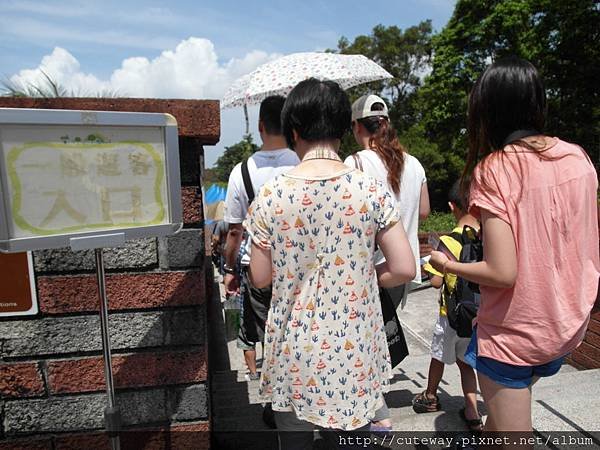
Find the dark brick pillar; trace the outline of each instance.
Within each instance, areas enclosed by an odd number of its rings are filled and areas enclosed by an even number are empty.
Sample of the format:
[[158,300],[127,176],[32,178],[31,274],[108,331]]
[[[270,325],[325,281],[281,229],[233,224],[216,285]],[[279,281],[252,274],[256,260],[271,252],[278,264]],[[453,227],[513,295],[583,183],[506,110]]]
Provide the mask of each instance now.
[[[219,138],[219,104],[215,101],[132,99],[26,99],[0,98],[0,107],[13,107],[171,113],[178,120],[179,130],[184,229],[176,236],[129,241],[125,247],[105,250],[110,331],[113,350],[113,370],[118,402],[122,407],[124,427],[128,430],[143,431],[124,435],[122,448],[208,448],[209,436],[206,336],[206,301],[202,203],[201,192],[203,145],[216,143]],[[109,448],[102,432],[104,425],[103,412],[106,402],[93,251],[72,252],[69,248],[33,252],[40,311],[36,317],[0,320],[0,448]]]

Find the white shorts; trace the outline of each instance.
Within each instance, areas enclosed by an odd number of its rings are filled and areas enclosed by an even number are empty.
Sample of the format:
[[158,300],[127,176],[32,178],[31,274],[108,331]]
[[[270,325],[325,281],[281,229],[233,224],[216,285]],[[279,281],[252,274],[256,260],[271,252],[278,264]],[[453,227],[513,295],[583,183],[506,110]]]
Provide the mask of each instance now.
[[464,355],[471,338],[462,338],[457,336],[456,332],[450,325],[446,316],[439,315],[435,327],[432,340],[431,349],[431,357],[445,364],[450,365],[455,363],[457,358],[464,362]]

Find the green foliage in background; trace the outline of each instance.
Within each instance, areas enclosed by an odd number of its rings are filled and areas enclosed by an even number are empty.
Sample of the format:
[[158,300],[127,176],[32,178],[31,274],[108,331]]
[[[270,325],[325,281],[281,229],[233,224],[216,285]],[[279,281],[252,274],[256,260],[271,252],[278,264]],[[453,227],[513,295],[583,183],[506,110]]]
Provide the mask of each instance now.
[[417,123],[399,137],[400,141],[410,154],[414,156],[421,162],[425,169],[428,187],[432,209],[440,210],[446,208],[447,196],[450,187],[459,176],[462,163],[461,157],[455,154],[442,152],[436,144],[426,138],[426,134],[422,123]]
[[[433,40],[433,59],[432,70],[419,93],[418,108],[422,114],[422,122],[428,139],[436,144],[443,155],[450,161],[449,173],[461,167],[467,146],[465,130],[468,93],[476,79],[490,62],[507,55],[516,55],[529,60],[537,67],[545,81],[549,105],[547,132],[583,145],[597,162],[600,139],[600,69],[598,63],[600,56],[600,9],[597,0],[459,0],[448,24]],[[451,156],[460,156],[454,162]]]
[[[443,207],[445,200],[443,193],[447,191],[449,184],[460,174],[461,157],[444,158],[435,144],[428,140],[421,122],[422,113],[418,94],[421,87],[423,78],[430,69],[433,31],[430,21],[424,21],[417,25],[403,30],[395,26],[386,27],[382,25],[376,26],[370,35],[359,35],[351,42],[343,36],[339,42],[337,52],[347,54],[363,54],[378,63],[395,77],[391,80],[380,81],[358,86],[347,91],[352,101],[367,93],[375,93],[381,96],[387,101],[390,112],[390,120],[399,134],[400,141],[409,153],[418,158],[425,168],[427,175],[431,199],[433,207]],[[350,133],[343,138],[340,153],[343,158],[362,149],[355,143],[354,136]]]
[[[394,75],[394,79],[359,86],[348,91],[352,101],[366,93],[377,93],[387,100],[393,125],[397,130],[402,144],[425,166],[433,209],[443,209],[446,201],[445,194],[454,181],[460,177],[467,150],[466,119],[468,95],[473,84],[488,64],[502,56],[516,55],[529,60],[537,67],[545,81],[548,99],[548,120],[546,132],[582,145],[597,164],[600,160],[600,80],[600,3],[596,0],[458,0],[452,18],[441,32],[433,34],[429,20],[403,30],[393,26],[376,25],[371,34],[356,37],[352,42],[342,36],[336,51],[349,54],[358,53],[371,58]],[[351,134],[343,140],[341,152],[344,157],[358,149]]]
[[377,93],[386,98],[389,106],[391,119],[397,131],[401,133],[415,123],[416,115],[414,101],[417,90],[421,84],[422,75],[428,70],[431,56],[431,46],[432,28],[431,21],[427,20],[403,30],[396,26],[390,26],[376,25],[370,35],[359,35],[351,43],[347,38],[343,37],[339,40],[337,52],[344,54],[361,54],[375,61],[387,70],[395,78],[358,86],[349,91],[352,101],[367,93]]
[[214,181],[218,181],[227,183],[229,176],[235,165],[252,155],[259,148],[253,141],[252,135],[248,134],[239,142],[231,146],[225,148],[224,153],[217,160],[213,172]]
[[441,212],[433,211],[428,217],[425,221],[421,222],[419,226],[419,232],[428,232],[443,233],[452,231],[456,225],[456,220],[451,213],[445,213]]

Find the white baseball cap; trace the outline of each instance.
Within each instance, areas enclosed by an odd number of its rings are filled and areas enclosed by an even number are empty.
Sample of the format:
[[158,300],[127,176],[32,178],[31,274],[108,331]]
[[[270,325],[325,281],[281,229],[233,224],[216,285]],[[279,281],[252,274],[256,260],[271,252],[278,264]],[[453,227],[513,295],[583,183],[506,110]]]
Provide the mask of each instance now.
[[[361,97],[355,101],[352,105],[352,121],[368,117],[381,116],[388,118],[388,109],[386,104],[384,100],[378,96],[373,94],[369,94]],[[377,103],[383,104],[383,110],[372,110],[373,105]]]

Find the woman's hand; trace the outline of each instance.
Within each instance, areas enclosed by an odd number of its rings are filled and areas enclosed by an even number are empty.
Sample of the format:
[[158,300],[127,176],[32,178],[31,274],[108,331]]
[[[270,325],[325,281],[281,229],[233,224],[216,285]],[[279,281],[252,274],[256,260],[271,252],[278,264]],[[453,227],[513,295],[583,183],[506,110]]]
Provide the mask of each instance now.
[[431,257],[429,263],[435,270],[441,273],[444,273],[444,266],[450,259],[442,252],[433,250],[431,253]]

